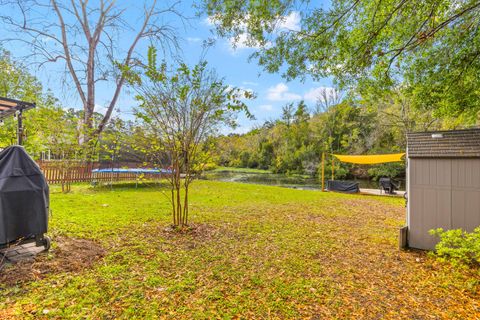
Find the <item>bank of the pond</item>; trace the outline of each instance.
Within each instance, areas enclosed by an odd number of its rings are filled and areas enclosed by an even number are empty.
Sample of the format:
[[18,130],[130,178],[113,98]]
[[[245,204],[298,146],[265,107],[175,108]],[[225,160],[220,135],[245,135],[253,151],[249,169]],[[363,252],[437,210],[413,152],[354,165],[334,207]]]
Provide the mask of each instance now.
[[[302,189],[317,190],[321,189],[321,183],[318,177],[312,177],[307,175],[291,174],[293,175],[281,174],[276,174],[266,170],[262,170],[246,168],[237,168],[221,167],[205,173],[202,178],[206,180],[211,180],[229,182],[236,182],[256,184],[276,186],[298,189]],[[353,180],[359,183],[360,188],[369,189],[379,189],[378,182],[376,181],[365,179],[356,179]],[[404,190],[405,184],[402,180],[400,190]]]

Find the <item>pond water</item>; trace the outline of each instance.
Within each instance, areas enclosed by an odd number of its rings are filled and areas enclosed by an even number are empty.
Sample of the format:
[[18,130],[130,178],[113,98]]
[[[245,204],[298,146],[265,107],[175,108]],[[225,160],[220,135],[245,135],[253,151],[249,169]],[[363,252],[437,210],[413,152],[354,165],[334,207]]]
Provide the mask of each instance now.
[[[236,182],[257,184],[277,186],[300,189],[321,189],[321,183],[318,178],[300,175],[295,175],[277,174],[266,172],[258,172],[242,171],[238,169],[233,169],[231,170],[225,169],[206,172],[202,177],[202,179],[209,180],[213,180],[231,182]],[[359,183],[360,188],[378,189],[378,182],[364,179],[351,180]],[[400,190],[404,190],[404,181],[402,181]]]

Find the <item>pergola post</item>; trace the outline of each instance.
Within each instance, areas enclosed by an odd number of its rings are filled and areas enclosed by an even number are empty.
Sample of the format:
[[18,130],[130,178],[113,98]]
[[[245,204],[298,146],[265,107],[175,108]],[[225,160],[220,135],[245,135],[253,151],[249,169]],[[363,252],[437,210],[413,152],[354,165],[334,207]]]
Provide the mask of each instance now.
[[17,143],[18,145],[22,145],[23,143],[23,117],[22,110],[21,108],[18,112],[17,117]]

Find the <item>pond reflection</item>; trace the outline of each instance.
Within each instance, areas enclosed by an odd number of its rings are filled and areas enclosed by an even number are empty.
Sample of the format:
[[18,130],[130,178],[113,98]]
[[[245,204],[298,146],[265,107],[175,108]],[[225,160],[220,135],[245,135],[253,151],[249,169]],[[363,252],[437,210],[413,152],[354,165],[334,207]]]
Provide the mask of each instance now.
[[[231,170],[227,169],[218,169],[204,173],[201,179],[222,181],[229,182],[236,182],[267,185],[299,189],[308,189],[317,190],[321,189],[321,183],[319,178],[295,174],[296,175],[277,174],[266,172],[257,172],[247,170],[243,171],[236,168]],[[378,182],[365,179],[351,179],[359,183],[360,188],[378,189]],[[404,190],[404,182],[402,181],[400,190]]]

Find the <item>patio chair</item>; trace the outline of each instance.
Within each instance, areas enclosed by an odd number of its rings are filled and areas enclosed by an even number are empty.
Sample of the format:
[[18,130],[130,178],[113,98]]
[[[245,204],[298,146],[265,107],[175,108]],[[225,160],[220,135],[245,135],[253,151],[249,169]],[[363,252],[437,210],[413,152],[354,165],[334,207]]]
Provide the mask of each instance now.
[[400,182],[388,177],[382,177],[384,178],[380,178],[379,181],[380,193],[382,193],[382,189],[385,193],[386,194],[396,194],[395,190],[399,190],[400,186]]

